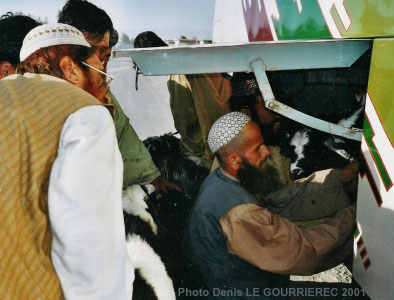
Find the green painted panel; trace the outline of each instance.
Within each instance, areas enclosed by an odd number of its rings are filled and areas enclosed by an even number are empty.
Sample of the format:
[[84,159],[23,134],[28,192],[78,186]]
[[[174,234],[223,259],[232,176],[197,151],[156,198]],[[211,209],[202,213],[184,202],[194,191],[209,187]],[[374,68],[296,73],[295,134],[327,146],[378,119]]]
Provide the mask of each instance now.
[[[342,7],[338,2],[338,7],[333,3],[327,18],[333,19],[335,23],[331,23],[331,30],[338,29],[340,34],[343,38],[382,37],[394,37],[394,0],[344,0]],[[280,15],[279,20],[272,18],[279,41],[280,40],[309,39],[323,39],[332,38],[327,23],[330,20],[325,20],[323,16],[322,9],[328,9],[320,6],[319,2],[316,0],[301,1],[302,7],[301,13],[299,13],[296,1],[292,0],[277,0],[276,2]],[[342,17],[346,19],[350,18],[351,24],[346,29],[337,11],[342,11]]]
[[352,22],[347,32],[344,28],[338,16],[338,14],[335,8],[331,8],[331,13],[339,30],[343,37],[357,37],[390,36],[394,36],[394,1],[390,0],[345,0],[344,5]]
[[394,39],[374,39],[371,64],[368,87],[368,91],[371,99],[377,111],[379,117],[385,130],[388,135],[392,145],[394,145]]
[[385,186],[386,190],[388,190],[393,184],[389,175],[386,169],[380,154],[376,146],[373,141],[373,136],[374,138],[375,134],[372,128],[369,120],[367,116],[366,116],[364,120],[363,132],[368,146],[372,155],[374,158],[375,163],[378,169],[380,175]]
[[277,2],[280,15],[279,21],[273,19],[276,32],[279,40],[306,39],[323,39],[332,38],[328,30],[319,6],[316,0],[303,1],[303,6],[301,14],[299,12],[296,3],[292,0],[282,0]]
[[357,227],[354,233],[354,238],[357,238],[360,234],[360,232],[358,228]]

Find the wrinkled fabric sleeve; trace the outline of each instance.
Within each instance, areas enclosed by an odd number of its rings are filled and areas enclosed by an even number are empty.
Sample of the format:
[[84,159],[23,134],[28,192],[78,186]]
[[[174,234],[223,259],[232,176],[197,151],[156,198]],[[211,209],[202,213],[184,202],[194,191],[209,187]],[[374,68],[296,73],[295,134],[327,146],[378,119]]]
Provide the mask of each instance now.
[[205,147],[202,133],[198,117],[195,106],[190,84],[185,75],[171,75],[166,78],[168,79],[167,84],[170,96],[170,105],[175,127],[180,135],[181,141],[182,153],[189,155],[193,155],[200,156],[204,155]]
[[328,222],[307,228],[300,228],[290,221],[271,213],[266,209],[254,204],[243,204],[232,209],[219,220],[227,242],[227,247],[229,252],[264,270],[280,274],[295,275],[309,275],[315,273],[321,260],[333,250],[343,245],[353,232],[355,221],[355,206],[349,206],[339,212],[332,218]]
[[112,118],[106,109],[100,106],[90,106],[81,109],[69,116],[62,129],[57,156],[53,165],[50,177],[48,200],[50,221],[53,234],[52,247],[52,260],[60,281],[66,299],[80,300],[95,299],[127,299],[127,289],[131,288],[133,276],[133,270],[126,253],[126,245],[121,196],[122,174],[123,169],[120,154],[117,146]]
[[136,184],[141,184],[141,185],[150,183],[155,179],[161,175],[159,170],[155,165],[149,152],[143,143],[139,138],[133,127],[131,125],[128,118],[124,113],[120,105],[114,96],[110,94],[111,98],[111,102],[115,107],[115,124],[116,134],[120,151],[122,156],[124,166],[123,177],[123,190],[129,185]]
[[279,211],[271,210],[270,211],[278,214],[283,217],[304,226],[315,223],[323,222],[328,218],[333,216],[340,210],[348,206],[350,202],[342,185],[341,174],[341,170],[335,169],[329,169],[318,171],[312,174],[307,178],[297,180],[288,184],[281,189],[270,194],[267,198],[273,202],[279,204],[283,203],[283,207]]

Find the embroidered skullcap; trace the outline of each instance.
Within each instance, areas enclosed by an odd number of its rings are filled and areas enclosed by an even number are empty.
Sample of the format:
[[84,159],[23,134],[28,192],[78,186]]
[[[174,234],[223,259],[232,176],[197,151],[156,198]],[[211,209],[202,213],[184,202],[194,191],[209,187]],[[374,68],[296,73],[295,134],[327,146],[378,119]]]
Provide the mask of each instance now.
[[209,132],[208,137],[208,144],[213,154],[222,147],[228,144],[245,126],[251,119],[250,117],[242,113],[238,112],[231,112],[221,117],[214,123]]
[[232,97],[257,96],[261,94],[260,93],[259,87],[257,81],[253,72],[248,73],[240,72],[238,73],[234,73],[234,75],[231,79],[230,81],[232,90]]
[[36,27],[29,32],[24,39],[22,47],[20,53],[20,61],[24,61],[26,58],[39,49],[57,45],[67,45],[65,44],[78,45],[87,47],[91,47],[84,37],[81,31],[72,26],[66,24],[58,23],[48,23]]

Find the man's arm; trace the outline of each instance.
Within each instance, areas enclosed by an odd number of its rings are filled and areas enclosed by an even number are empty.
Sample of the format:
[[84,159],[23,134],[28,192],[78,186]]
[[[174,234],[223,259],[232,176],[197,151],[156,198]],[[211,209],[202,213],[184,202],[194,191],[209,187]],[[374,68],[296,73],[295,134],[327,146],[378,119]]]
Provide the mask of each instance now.
[[355,206],[350,206],[340,211],[332,218],[328,222],[306,228],[300,228],[290,221],[269,212],[265,209],[255,204],[244,204],[234,208],[221,218],[220,223],[227,241],[227,247],[229,252],[264,270],[280,274],[299,275],[309,275],[316,272],[321,261],[332,251],[344,244],[353,231],[355,222]]
[[294,222],[305,222],[307,225],[310,220],[314,222],[320,219],[334,216],[340,210],[351,204],[342,185],[342,174],[341,170],[335,169],[328,169],[315,172],[308,177],[290,183],[279,190],[269,195],[269,199],[275,203],[285,203],[285,207],[279,211],[273,211],[281,216]]
[[131,285],[132,266],[127,264],[124,223],[123,219],[121,195],[123,166],[116,140],[113,122],[108,112],[104,107],[96,106],[90,106],[81,109],[69,116],[62,129],[57,157],[52,168],[49,186],[49,211],[51,226],[53,232],[52,255],[53,264],[58,275],[66,299],[126,299],[126,281]]
[[164,178],[154,163],[150,154],[130,123],[128,118],[124,113],[119,103],[112,93],[110,93],[111,102],[115,107],[115,126],[118,143],[124,164],[123,181],[123,190],[129,185],[136,184],[144,185],[150,183],[154,185],[157,192],[167,192],[174,189],[181,191],[180,187]]

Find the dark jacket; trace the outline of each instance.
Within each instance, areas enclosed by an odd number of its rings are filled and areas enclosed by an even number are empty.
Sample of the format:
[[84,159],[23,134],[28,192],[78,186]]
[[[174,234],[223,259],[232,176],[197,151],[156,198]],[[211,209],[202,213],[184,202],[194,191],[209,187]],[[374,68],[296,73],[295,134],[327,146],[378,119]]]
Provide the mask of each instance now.
[[252,203],[257,204],[257,199],[251,194],[242,188],[240,184],[226,177],[217,169],[208,176],[201,187],[199,195],[190,217],[185,236],[185,250],[191,261],[198,269],[202,276],[203,283],[209,294],[208,299],[272,299],[269,295],[274,287],[285,288],[288,284],[288,276],[276,274],[262,270],[232,254],[228,253],[226,242],[220,223],[221,217],[238,205]]

